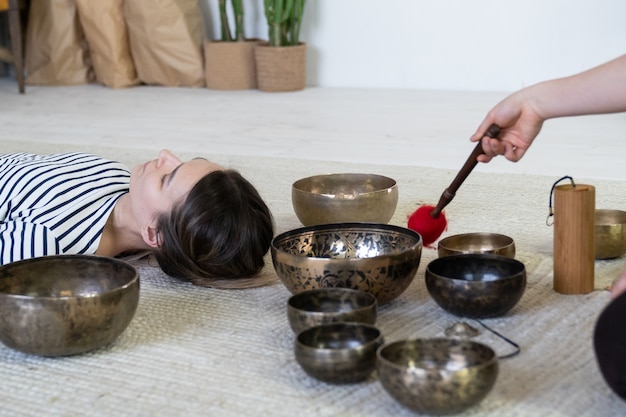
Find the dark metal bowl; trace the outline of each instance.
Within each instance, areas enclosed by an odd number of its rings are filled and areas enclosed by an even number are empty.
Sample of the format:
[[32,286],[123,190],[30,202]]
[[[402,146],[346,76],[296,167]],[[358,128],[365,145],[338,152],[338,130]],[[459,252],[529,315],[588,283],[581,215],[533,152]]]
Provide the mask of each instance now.
[[375,325],[377,314],[377,299],[371,294],[356,290],[344,288],[326,288],[307,291],[291,296],[287,304],[287,311],[288,319],[291,329],[297,334],[306,329],[317,325],[338,322],[360,322]]
[[367,379],[376,367],[376,351],[384,342],[382,334],[376,327],[361,323],[332,323],[313,327],[299,333],[295,342],[295,356],[296,360],[306,373],[319,380],[332,383],[353,383]]
[[482,401],[494,386],[498,373],[498,361],[495,352],[489,347],[481,343],[465,340],[436,338],[438,339],[417,339],[393,342],[380,347],[377,353],[377,370],[380,381],[385,390],[397,401],[412,410],[422,414],[437,415],[460,413]]
[[482,253],[500,255],[514,258],[516,248],[512,238],[502,234],[482,232],[460,234],[447,237],[438,241],[438,256],[440,257],[468,253]]
[[428,291],[437,304],[447,311],[458,316],[477,318],[497,317],[506,313],[517,304],[525,291],[526,283],[526,272],[524,264],[514,259],[498,255],[478,254],[463,254],[438,258],[430,262],[426,268],[425,279]]
[[598,209],[595,212],[595,259],[607,259],[621,257],[626,253],[626,212],[620,210]]
[[296,294],[308,290],[333,287],[350,288],[370,293],[376,297],[379,305],[389,302],[406,290],[414,278],[419,265],[422,249],[422,241],[419,234],[406,228],[386,224],[368,223],[343,223],[313,226],[292,230],[278,235],[272,240],[271,253],[274,268],[281,281],[291,293]]
[[292,202],[295,213],[304,226],[333,223],[358,222],[387,223],[392,217],[395,212],[399,195],[396,180],[385,176],[373,174],[347,173],[317,175],[300,179],[292,184]]
[[110,258],[82,255],[61,255],[29,259],[0,266],[0,341],[9,347],[23,352],[46,356],[72,355],[86,352],[109,344],[124,331],[134,316],[138,304],[139,292],[139,276],[135,268],[123,261]]

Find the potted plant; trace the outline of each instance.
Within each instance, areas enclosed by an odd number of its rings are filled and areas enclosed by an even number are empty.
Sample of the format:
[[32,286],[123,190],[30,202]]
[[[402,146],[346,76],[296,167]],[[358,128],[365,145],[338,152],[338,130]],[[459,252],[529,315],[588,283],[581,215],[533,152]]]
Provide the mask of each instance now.
[[234,34],[231,28],[228,10],[228,0],[219,0],[219,16],[221,39],[217,41],[205,41],[205,76],[207,87],[211,89],[226,90],[255,89],[257,85],[254,52],[254,47],[259,40],[253,39],[246,39],[244,33],[244,15],[243,0],[231,0],[230,5],[232,12],[234,24]]
[[269,42],[259,43],[255,49],[258,89],[265,91],[295,91],[304,89],[306,85],[306,44],[299,40],[300,31],[305,4],[305,0],[264,0],[264,9],[269,31]]

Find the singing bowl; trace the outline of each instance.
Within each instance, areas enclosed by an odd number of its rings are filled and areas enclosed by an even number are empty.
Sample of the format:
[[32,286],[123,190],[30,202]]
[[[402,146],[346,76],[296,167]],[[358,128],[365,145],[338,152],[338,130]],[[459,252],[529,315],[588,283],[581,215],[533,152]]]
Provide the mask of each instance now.
[[374,325],[377,317],[377,300],[372,294],[347,288],[326,288],[306,291],[290,297],[287,304],[287,311],[288,321],[293,332],[297,334],[306,329],[318,325],[339,322],[360,322]]
[[422,414],[434,415],[455,414],[460,413],[477,404],[485,398],[494,386],[498,373],[498,359],[493,349],[483,344],[467,340],[435,338],[404,340],[386,344],[380,347],[377,353],[377,373],[382,386],[396,401],[408,408]]
[[438,243],[438,256],[440,257],[468,253],[482,253],[499,255],[514,258],[515,256],[515,245],[514,240],[510,237],[502,234],[482,232],[458,234],[441,239]]
[[626,253],[626,212],[620,210],[598,209],[595,212],[595,259],[607,259],[620,257]]
[[349,288],[366,292],[375,296],[379,306],[394,299],[407,289],[415,277],[420,261],[422,249],[422,240],[419,234],[406,228],[386,224],[364,223],[343,223],[312,226],[291,230],[278,235],[271,241],[271,255],[274,268],[281,281],[292,294],[315,289],[336,287]]
[[394,179],[380,175],[372,174],[348,173],[318,175],[300,179],[292,184],[292,204],[297,217],[304,226],[335,223],[356,222],[387,223],[392,217],[395,212],[398,200],[398,186]]
[[134,267],[118,259],[84,255],[60,255],[28,259],[0,266],[0,341],[7,346],[22,352],[45,356],[63,356],[84,353],[111,343],[125,330],[135,314],[139,297],[139,275]]
[[486,318],[502,316],[514,307],[523,295],[526,287],[526,272],[524,264],[514,259],[498,255],[482,254],[462,254],[438,258],[430,262],[427,266],[425,274],[425,279],[428,292],[436,303],[445,310],[457,316],[475,318]]
[[376,368],[376,351],[384,343],[384,339],[380,331],[376,327],[361,323],[331,323],[312,327],[303,331],[297,335],[294,348],[295,356],[297,362],[307,374],[321,381],[338,384],[359,382],[367,379]]

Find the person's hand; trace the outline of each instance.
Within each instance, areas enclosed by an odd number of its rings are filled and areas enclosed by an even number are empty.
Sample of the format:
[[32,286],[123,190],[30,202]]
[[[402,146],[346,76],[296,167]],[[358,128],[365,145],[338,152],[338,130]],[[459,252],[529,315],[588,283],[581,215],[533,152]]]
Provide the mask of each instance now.
[[[489,162],[494,156],[504,155],[506,159],[515,162],[519,161],[531,145],[533,141],[540,131],[544,121],[533,108],[529,100],[525,100],[525,91],[522,90],[509,96],[495,106],[487,115],[470,139],[471,141],[476,142],[482,139],[482,144],[485,154],[478,156],[478,162]],[[498,139],[490,138],[484,135],[491,123],[498,125],[501,129]]]
[[611,298],[614,299],[616,298],[625,291],[626,291],[626,270],[624,270],[619,278],[616,279],[613,283],[611,287]]

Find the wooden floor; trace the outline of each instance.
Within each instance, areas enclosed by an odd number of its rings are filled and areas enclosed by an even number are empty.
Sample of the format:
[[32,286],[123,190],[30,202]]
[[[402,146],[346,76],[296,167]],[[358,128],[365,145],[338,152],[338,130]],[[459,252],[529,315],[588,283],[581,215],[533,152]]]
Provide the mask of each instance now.
[[[261,155],[299,159],[325,160],[459,169],[473,148],[468,139],[489,109],[506,95],[497,93],[309,88],[296,93],[266,93],[255,90],[223,92],[205,89],[143,87],[115,90],[96,85],[57,87],[28,86],[25,95],[19,95],[13,78],[0,78],[0,151],[11,151],[14,146],[1,142],[22,140],[75,145],[78,150],[90,143],[121,147],[162,149],[169,148],[175,152],[188,151],[204,155],[219,154]],[[548,121],[532,149],[517,165],[501,159],[475,169],[485,172],[533,173],[559,177],[624,179],[626,175],[626,113],[561,119]]]

